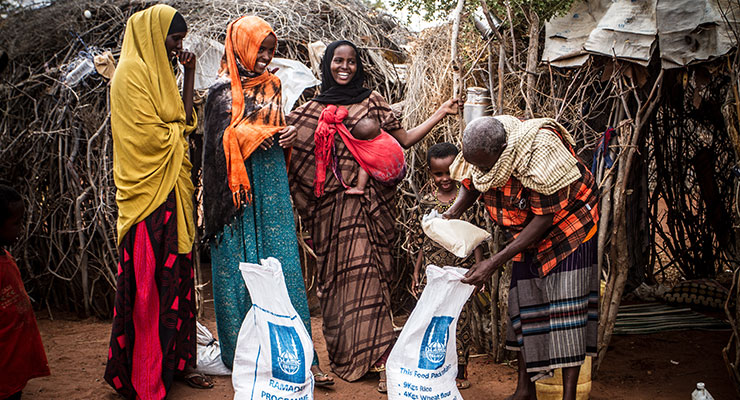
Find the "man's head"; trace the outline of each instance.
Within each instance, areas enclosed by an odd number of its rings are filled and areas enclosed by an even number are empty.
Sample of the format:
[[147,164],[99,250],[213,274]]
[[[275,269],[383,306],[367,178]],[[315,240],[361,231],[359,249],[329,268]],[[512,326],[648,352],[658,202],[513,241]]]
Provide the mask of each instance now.
[[500,157],[507,144],[507,135],[504,127],[502,123],[493,117],[480,117],[470,122],[466,127],[463,134],[463,156],[466,161],[474,165],[484,171],[488,171],[493,167]]

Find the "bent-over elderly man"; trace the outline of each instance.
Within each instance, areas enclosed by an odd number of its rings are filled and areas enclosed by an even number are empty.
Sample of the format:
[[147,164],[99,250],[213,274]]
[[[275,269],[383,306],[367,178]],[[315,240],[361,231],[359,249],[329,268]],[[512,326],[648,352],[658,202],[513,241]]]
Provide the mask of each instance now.
[[596,243],[598,189],[593,176],[573,150],[574,141],[565,128],[552,119],[545,118],[522,121],[512,116],[481,117],[471,122],[464,131],[462,151],[450,168],[452,177],[463,184],[456,202],[444,215],[448,218],[457,218],[481,196],[493,221],[504,228],[509,242],[501,251],[471,267],[463,282],[478,286],[490,281],[492,274],[509,260],[513,260],[509,300],[506,349],[519,352],[518,384],[512,399],[536,399],[534,381],[551,374],[554,369],[562,367],[564,399],[575,399],[578,375],[586,355],[595,356],[597,341],[599,286],[598,269],[595,264]]

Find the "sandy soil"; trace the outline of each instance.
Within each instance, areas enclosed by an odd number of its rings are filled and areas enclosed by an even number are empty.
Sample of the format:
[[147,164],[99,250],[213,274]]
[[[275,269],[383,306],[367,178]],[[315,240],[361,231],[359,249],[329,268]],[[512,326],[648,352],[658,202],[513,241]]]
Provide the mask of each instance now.
[[[729,381],[720,352],[729,337],[729,332],[688,331],[636,336],[616,336],[598,377],[593,382],[591,399],[615,400],[640,399],[660,400],[689,399],[696,382],[703,381],[716,400],[737,398]],[[39,318],[39,324],[52,372],[52,376],[32,380],[24,391],[24,399],[120,399],[102,379],[105,366],[110,328],[109,322],[92,319],[82,320],[66,319],[58,314],[53,322],[43,313]],[[473,358],[468,372],[472,387],[462,392],[465,399],[503,399],[512,392],[516,383],[515,370],[510,366],[493,363],[487,356]],[[348,383],[335,378],[337,382],[331,389],[316,388],[315,399],[357,399],[366,400],[387,398],[375,391],[376,381],[370,378],[354,383]],[[169,399],[232,399],[233,395],[230,377],[215,377],[216,388],[209,390],[193,389],[178,381],[174,384]],[[312,320],[316,346],[322,365],[329,365],[321,331],[321,319],[315,316]],[[215,333],[215,325],[212,307],[207,307],[202,321]]]

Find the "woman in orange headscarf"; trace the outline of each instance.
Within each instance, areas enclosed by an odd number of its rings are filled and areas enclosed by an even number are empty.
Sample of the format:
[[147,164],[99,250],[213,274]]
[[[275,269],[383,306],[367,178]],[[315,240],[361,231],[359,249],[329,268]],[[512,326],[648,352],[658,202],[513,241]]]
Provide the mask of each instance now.
[[[210,244],[215,308],[223,362],[232,368],[237,337],[243,319],[252,303],[238,268],[240,262],[258,263],[262,258],[275,257],[281,262],[292,304],[311,333],[310,319],[299,255],[286,169],[286,160],[296,136],[294,127],[286,126],[281,95],[281,81],[267,68],[273,57],[277,43],[277,37],[268,23],[256,16],[246,16],[231,22],[227,29],[221,78],[210,88],[205,111],[205,138],[203,160],[203,199],[205,222],[205,235]],[[313,368],[317,385],[334,383],[332,379],[319,371],[316,356]]]

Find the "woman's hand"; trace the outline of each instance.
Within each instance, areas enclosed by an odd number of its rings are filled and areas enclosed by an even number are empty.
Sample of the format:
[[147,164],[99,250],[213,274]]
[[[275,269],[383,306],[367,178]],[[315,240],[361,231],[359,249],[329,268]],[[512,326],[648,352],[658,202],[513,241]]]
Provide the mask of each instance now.
[[457,114],[462,110],[462,105],[458,98],[453,98],[446,101],[439,107],[438,111],[444,113],[445,115],[450,114]]
[[290,125],[280,130],[278,133],[280,135],[278,141],[279,145],[283,148],[289,148],[293,146],[297,138],[297,130],[294,126]]
[[184,66],[185,70],[194,70],[196,66],[196,57],[194,53],[187,51],[182,50],[178,54],[178,59],[180,63]]
[[266,150],[272,147],[274,143],[274,139],[273,136],[270,136],[263,140],[259,147],[261,149]]

